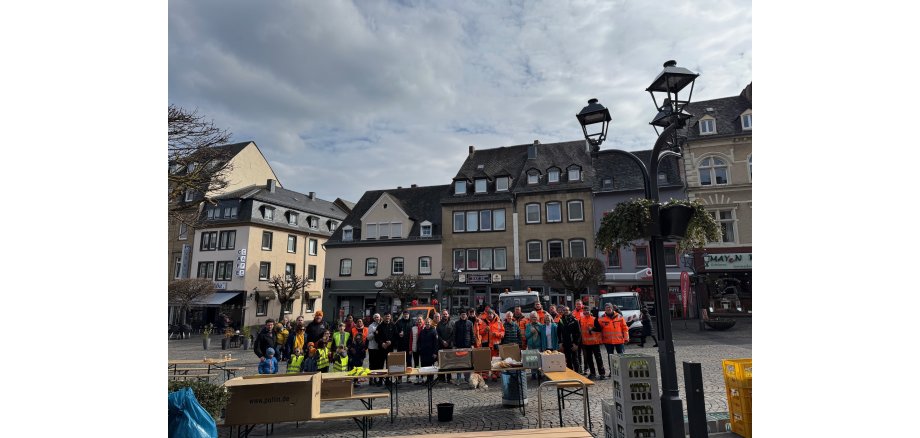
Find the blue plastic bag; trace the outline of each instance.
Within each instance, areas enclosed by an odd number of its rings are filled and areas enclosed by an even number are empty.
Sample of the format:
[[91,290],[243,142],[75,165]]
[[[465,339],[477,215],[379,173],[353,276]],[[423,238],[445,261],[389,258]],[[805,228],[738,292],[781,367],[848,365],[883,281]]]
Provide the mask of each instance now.
[[170,438],[218,438],[216,423],[211,416],[198,402],[191,388],[187,387],[168,394],[169,402],[169,412],[168,425]]

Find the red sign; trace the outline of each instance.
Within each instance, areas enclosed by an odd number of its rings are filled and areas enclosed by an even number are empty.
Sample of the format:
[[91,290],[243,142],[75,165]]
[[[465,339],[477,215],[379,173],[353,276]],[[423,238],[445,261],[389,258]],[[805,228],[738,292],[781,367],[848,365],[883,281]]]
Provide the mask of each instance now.
[[682,298],[683,304],[683,314],[686,318],[688,307],[688,301],[690,289],[690,280],[689,273],[683,270],[680,275],[680,290]]

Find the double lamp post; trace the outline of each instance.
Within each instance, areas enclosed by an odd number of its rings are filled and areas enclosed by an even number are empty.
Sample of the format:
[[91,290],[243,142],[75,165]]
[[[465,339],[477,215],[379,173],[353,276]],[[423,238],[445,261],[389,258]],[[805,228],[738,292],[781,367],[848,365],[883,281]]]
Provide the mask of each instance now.
[[[662,387],[661,402],[662,406],[663,432],[666,437],[684,437],[682,401],[679,396],[676,366],[672,336],[670,316],[666,309],[669,304],[663,243],[665,239],[662,235],[658,184],[657,180],[659,161],[668,156],[680,156],[682,138],[677,134],[692,116],[683,111],[692,96],[693,84],[699,75],[679,66],[672,60],[664,63],[664,69],[646,90],[650,93],[658,113],[650,123],[658,134],[658,127],[663,128],[653,148],[648,165],[635,155],[626,151],[612,150],[627,156],[635,162],[642,171],[646,199],[652,200],[650,246],[655,307],[657,315],[657,328],[659,336],[659,353]],[[587,141],[595,148],[599,147],[606,138],[608,125],[611,120],[610,111],[592,98],[577,116]],[[685,100],[681,100],[677,94],[689,85],[691,90]],[[660,106],[657,101],[656,94],[664,98]]]

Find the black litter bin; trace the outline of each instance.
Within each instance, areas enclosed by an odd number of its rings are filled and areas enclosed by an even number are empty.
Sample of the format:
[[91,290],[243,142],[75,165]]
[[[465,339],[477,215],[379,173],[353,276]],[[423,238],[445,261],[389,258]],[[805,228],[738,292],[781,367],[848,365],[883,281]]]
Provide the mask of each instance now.
[[447,422],[452,421],[454,405],[453,403],[437,403],[438,419],[439,422]]

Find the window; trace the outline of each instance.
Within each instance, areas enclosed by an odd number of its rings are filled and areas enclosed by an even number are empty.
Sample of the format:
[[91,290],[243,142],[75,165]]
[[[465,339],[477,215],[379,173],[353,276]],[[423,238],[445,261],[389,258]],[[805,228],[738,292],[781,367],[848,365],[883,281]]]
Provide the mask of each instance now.
[[547,223],[556,222],[562,222],[561,203],[557,202],[550,202],[546,204],[546,219]]
[[574,240],[570,240],[569,245],[570,246],[569,251],[570,257],[586,257],[586,245],[585,240],[576,239]]
[[307,219],[308,224],[309,228],[313,229],[317,229],[319,224],[319,218],[315,216],[309,216]]
[[269,301],[266,297],[266,299],[259,300],[257,301],[257,305],[256,312],[257,316],[265,316],[267,313],[268,301]]
[[475,182],[475,193],[486,193],[487,189],[487,180],[485,179],[476,179]]
[[548,252],[547,257],[549,259],[560,258],[564,256],[563,251],[563,242],[560,240],[552,240],[547,242],[547,248]]
[[648,247],[635,247],[636,267],[648,267],[649,265]]
[[181,277],[182,265],[182,260],[181,255],[180,257],[176,257],[175,262],[175,269],[174,278],[178,279],[179,278]]
[[223,250],[231,250],[235,248],[235,243],[236,231],[235,230],[231,231],[221,231],[219,235],[219,240],[218,249]]
[[287,281],[291,281],[293,276],[295,275],[296,270],[296,266],[297,265],[289,263],[285,265],[285,278]]
[[233,261],[221,261],[216,263],[216,275],[215,280],[220,281],[230,281],[232,278],[233,265]]
[[313,255],[313,256],[317,255],[318,245],[318,241],[315,239],[310,238],[308,242],[308,251],[309,255]]
[[430,224],[423,223],[420,227],[420,236],[423,237],[431,237],[432,235],[432,225]]
[[700,134],[703,135],[711,134],[715,133],[715,119],[705,119],[699,121]]
[[352,259],[341,259],[340,262],[340,276],[350,276],[351,274]]
[[402,237],[401,222],[390,223],[390,238],[400,238]]
[[466,253],[467,261],[467,270],[478,270],[479,268],[478,259],[479,249],[467,249]]
[[395,275],[399,275],[404,274],[404,258],[400,257],[393,257],[391,264],[391,274]]
[[580,167],[575,166],[568,169],[568,180],[571,181],[580,181],[581,179],[581,171]]
[[751,130],[752,128],[752,114],[745,114],[741,116],[742,125],[742,129],[745,130]]
[[260,262],[259,271],[259,280],[270,280],[270,272],[271,262]]
[[293,301],[294,300],[289,300],[283,304],[283,313],[288,314],[292,313]]
[[507,269],[506,262],[506,248],[495,248],[493,251],[494,255],[493,262],[493,266],[495,270],[503,270]]
[[366,226],[367,230],[366,234],[366,238],[371,239],[376,239],[377,237],[377,232],[378,228],[377,224],[367,224]]
[[721,243],[735,243],[735,225],[734,210],[717,210],[708,212],[720,223],[722,230],[722,238]]
[[496,191],[508,191],[509,189],[510,182],[510,178],[508,177],[500,177],[496,178]]
[[529,185],[533,185],[538,184],[539,180],[539,173],[534,172],[532,173],[528,173],[528,183]]
[[537,262],[542,261],[542,243],[539,241],[527,241],[527,262]]
[[492,214],[491,210],[481,210],[479,213],[480,231],[490,231],[492,228]]
[[475,211],[466,212],[466,231],[471,232],[478,231],[478,213]]
[[335,221],[330,220],[328,221],[327,222],[327,227],[331,233],[332,232],[336,230],[335,229],[337,228],[337,222]]
[[298,215],[296,212],[288,212],[287,214],[288,224],[291,225],[297,225]]
[[307,278],[307,280],[311,282],[316,282],[317,266],[315,265],[308,265]]
[[189,202],[193,201],[194,197],[194,190],[192,189],[187,189],[185,192],[184,200],[185,202]]
[[466,194],[466,181],[465,181],[459,180],[461,181],[455,181],[455,194],[458,195],[462,195]]
[[752,155],[748,155],[747,160],[748,165],[749,181],[752,181]]
[[180,223],[179,225],[178,240],[187,240],[188,236],[188,226],[184,223]]
[[203,232],[201,236],[200,251],[212,251],[216,250],[217,246],[217,240],[218,234],[215,230],[215,232]]
[[728,167],[725,161],[720,158],[714,157],[709,157],[702,160],[699,168],[700,178],[700,184],[704,186],[713,185],[713,180],[716,185],[728,184]]
[[619,252],[620,250],[615,248],[606,254],[607,266],[611,268],[614,267],[621,267]]
[[659,186],[666,184],[667,184],[668,180],[667,175],[663,172],[659,172],[657,177]]
[[353,231],[352,227],[348,226],[347,226],[343,229],[342,240],[345,241],[352,241],[353,239]]
[[578,200],[576,201],[569,201],[567,205],[568,217],[569,222],[584,221],[583,201]]
[[493,253],[492,249],[480,249],[479,254],[479,264],[481,270],[491,270],[493,264],[492,259]]
[[424,256],[419,258],[419,267],[418,269],[419,275],[429,275],[432,273],[431,266],[431,257]]
[[378,258],[366,258],[366,264],[365,275],[370,276],[377,276]]
[[540,223],[540,204],[528,204],[525,206],[526,216],[526,223]]
[[214,274],[214,268],[215,262],[200,262],[198,265],[198,271],[197,278],[204,278],[209,279],[213,278]]
[[225,219],[230,218],[235,218],[237,217],[238,209],[237,207],[225,207],[223,212],[223,216]]
[[557,168],[552,168],[547,171],[547,181],[550,183],[555,183],[559,182],[560,174],[560,170]]
[[461,249],[453,249],[453,270],[456,271],[460,269],[465,269],[465,250]]
[[297,236],[293,235],[288,235],[287,240],[287,252],[290,253],[296,253]]
[[664,256],[666,267],[675,267],[679,266],[678,263],[677,251],[675,246],[664,246]]
[[613,178],[603,178],[602,181],[602,185],[601,189],[604,190],[612,190],[613,188]]
[[274,209],[273,207],[263,206],[262,209],[262,214],[263,220],[269,221],[273,221],[274,219]]
[[497,231],[500,230],[505,230],[505,209],[496,209],[492,210],[493,222],[493,229]]
[[272,232],[267,231],[263,231],[261,248],[264,250],[271,250],[272,248],[272,244],[273,236]]
[[378,224],[378,235],[380,239],[385,239],[389,238],[390,228],[388,223],[380,223],[382,224]]
[[217,208],[207,208],[206,212],[207,214],[207,219],[211,220],[219,217],[219,212],[221,211]]
[[453,230],[456,234],[456,232],[463,232],[465,229],[465,212],[453,212]]

